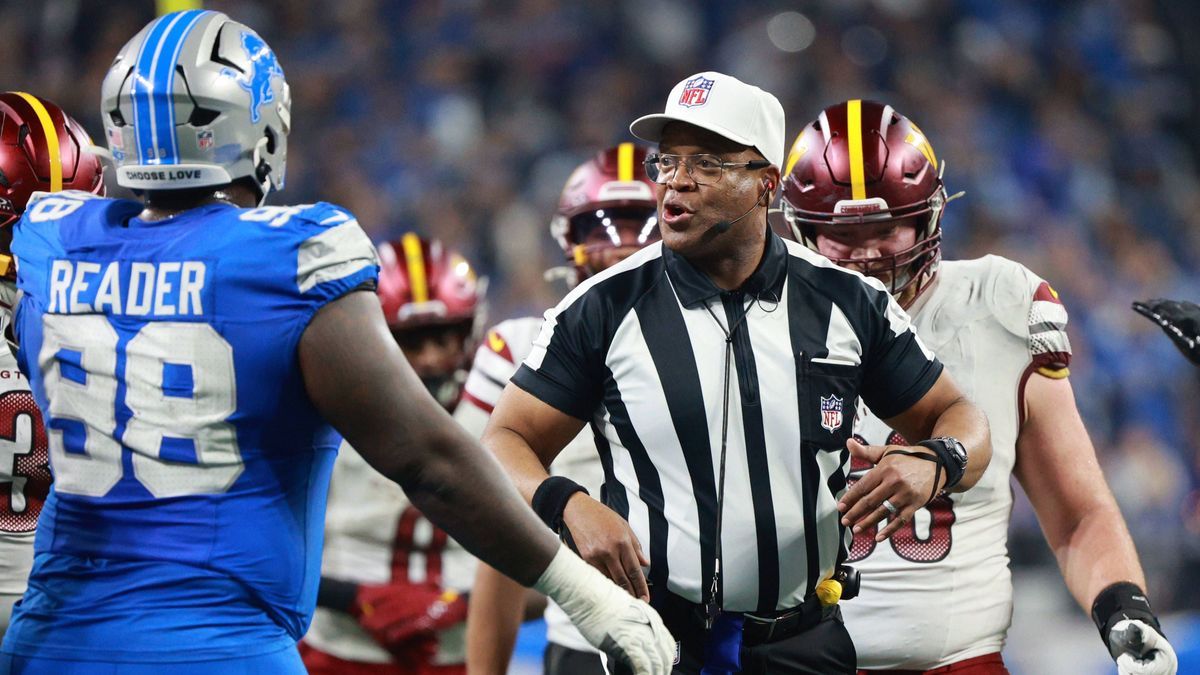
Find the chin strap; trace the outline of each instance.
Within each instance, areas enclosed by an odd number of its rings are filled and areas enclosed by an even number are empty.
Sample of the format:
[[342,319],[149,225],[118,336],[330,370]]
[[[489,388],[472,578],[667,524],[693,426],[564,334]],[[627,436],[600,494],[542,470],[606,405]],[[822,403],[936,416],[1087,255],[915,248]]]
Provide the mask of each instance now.
[[260,194],[257,206],[262,206],[265,202],[268,195],[272,189],[272,184],[270,180],[271,167],[262,160],[262,154],[269,142],[268,138],[265,135],[259,139],[254,148],[252,156],[252,163],[255,168],[255,178],[260,190]]

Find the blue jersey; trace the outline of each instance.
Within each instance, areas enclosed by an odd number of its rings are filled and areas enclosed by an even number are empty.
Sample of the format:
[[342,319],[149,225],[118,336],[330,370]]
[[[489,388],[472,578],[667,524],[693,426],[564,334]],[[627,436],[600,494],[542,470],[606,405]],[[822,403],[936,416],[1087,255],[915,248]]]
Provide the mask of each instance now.
[[83,660],[150,662],[252,655],[290,646],[305,633],[314,608],[319,576],[326,492],[339,438],[306,395],[297,355],[298,341],[313,315],[325,304],[359,287],[373,288],[379,271],[374,248],[351,214],[331,204],[243,209],[228,205],[203,206],[162,221],[141,222],[139,202],[93,198],[79,193],[57,193],[34,202],[17,225],[13,244],[23,296],[15,319],[20,361],[46,419],[55,484],[42,513],[29,588],[4,639],[5,652]]

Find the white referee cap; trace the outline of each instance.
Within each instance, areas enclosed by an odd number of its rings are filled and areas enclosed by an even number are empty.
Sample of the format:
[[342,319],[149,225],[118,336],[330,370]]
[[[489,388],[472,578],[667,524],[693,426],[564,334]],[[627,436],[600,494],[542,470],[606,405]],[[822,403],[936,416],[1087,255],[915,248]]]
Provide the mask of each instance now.
[[675,121],[688,123],[713,132],[737,143],[755,148],[771,163],[782,169],[784,156],[785,113],[781,104],[775,96],[755,86],[747,84],[732,76],[709,70],[686,78],[675,85],[667,99],[663,113],[647,115],[639,118],[630,125],[632,135],[647,141],[660,142],[664,126]]

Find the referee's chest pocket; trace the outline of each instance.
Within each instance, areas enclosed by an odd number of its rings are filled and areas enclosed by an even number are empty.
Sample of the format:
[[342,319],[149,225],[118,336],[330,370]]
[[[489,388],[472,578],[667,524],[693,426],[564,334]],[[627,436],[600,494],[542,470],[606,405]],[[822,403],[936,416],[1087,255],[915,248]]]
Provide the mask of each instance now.
[[804,359],[801,366],[801,411],[802,444],[806,450],[843,450],[852,433],[860,373],[860,366]]

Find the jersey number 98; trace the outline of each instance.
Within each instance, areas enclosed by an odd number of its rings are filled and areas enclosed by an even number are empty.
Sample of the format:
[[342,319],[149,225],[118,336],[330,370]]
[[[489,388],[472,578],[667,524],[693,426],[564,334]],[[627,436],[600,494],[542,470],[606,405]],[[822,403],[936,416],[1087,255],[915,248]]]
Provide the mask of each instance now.
[[[157,498],[223,493],[242,473],[243,467],[234,426],[226,420],[236,410],[236,388],[232,346],[208,324],[186,322],[156,322],[147,324],[119,349],[119,335],[102,315],[44,315],[43,342],[38,358],[49,405],[48,443],[57,492],[97,497],[107,494],[123,477],[122,444],[132,450],[132,470],[137,480]],[[128,413],[118,435],[119,399]]]

